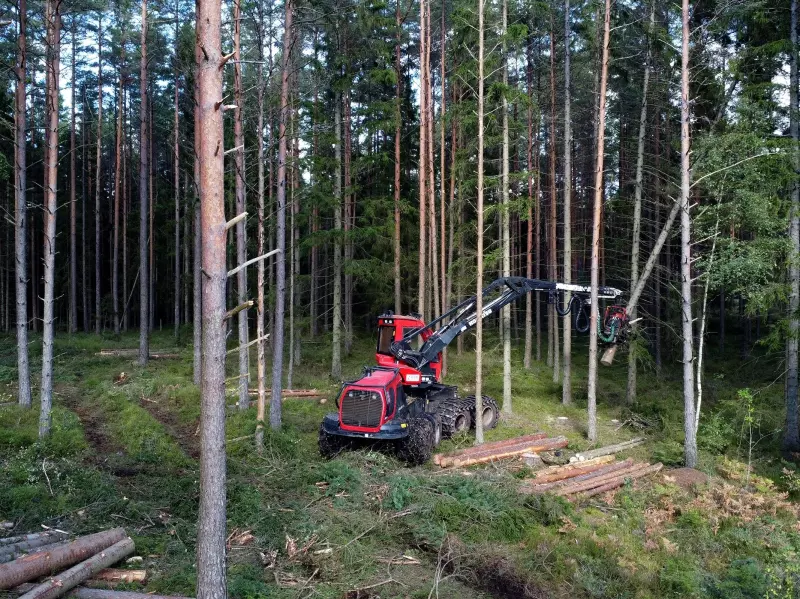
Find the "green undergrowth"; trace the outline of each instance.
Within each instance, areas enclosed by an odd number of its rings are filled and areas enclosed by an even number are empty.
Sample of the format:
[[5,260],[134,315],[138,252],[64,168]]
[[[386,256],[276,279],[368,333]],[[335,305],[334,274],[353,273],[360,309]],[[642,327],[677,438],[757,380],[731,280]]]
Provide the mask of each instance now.
[[[292,387],[320,389],[327,401],[298,399],[284,402],[282,431],[266,430],[264,453],[254,451],[255,407],[240,411],[236,405],[236,360],[228,363],[228,578],[232,598],[311,596],[338,599],[347,591],[383,583],[370,589],[372,596],[425,598],[436,588],[440,597],[480,598],[487,597],[727,597],[800,597],[798,513],[790,499],[800,492],[800,474],[777,454],[781,393],[764,374],[775,369],[766,355],[708,363],[699,443],[702,470],[713,477],[707,486],[683,490],[666,477],[624,488],[610,499],[593,498],[576,505],[553,495],[529,496],[517,493],[518,480],[531,472],[512,463],[448,472],[431,465],[408,469],[380,447],[365,447],[324,462],[316,451],[319,421],[334,405],[339,383],[329,378],[329,338],[304,343],[301,363],[294,368]],[[14,522],[18,531],[36,530],[44,523],[84,533],[112,526],[126,526],[151,576],[146,591],[191,595],[195,586],[194,549],[197,534],[199,389],[192,383],[191,333],[183,330],[177,342],[170,333],[154,333],[151,348],[177,350],[179,360],[154,360],[143,370],[130,359],[96,357],[99,349],[136,347],[136,336],[60,336],[57,341],[56,382],[53,434],[44,443],[37,440],[38,412],[11,406],[0,407],[0,520]],[[678,466],[682,458],[682,402],[679,372],[642,363],[637,404],[625,404],[626,357],[623,353],[613,367],[601,371],[598,418],[600,445],[645,435],[647,442],[627,455]],[[571,450],[592,447],[585,437],[585,348],[579,344],[574,362],[574,403],[564,406],[550,370],[541,363],[526,371],[517,352],[512,373],[514,414],[485,436],[491,441],[537,431],[567,436]],[[474,393],[474,352],[468,349],[460,356],[450,348],[447,381],[459,385],[462,395]],[[485,355],[485,394],[502,397],[502,347],[490,337]],[[15,358],[12,340],[0,337],[0,395],[14,398]],[[373,339],[357,339],[343,366],[345,378],[356,378],[373,357]],[[443,442],[442,452],[472,445],[474,440],[469,434]],[[755,411],[747,418],[739,391],[750,387]],[[751,476],[744,464],[751,437],[756,440]]]

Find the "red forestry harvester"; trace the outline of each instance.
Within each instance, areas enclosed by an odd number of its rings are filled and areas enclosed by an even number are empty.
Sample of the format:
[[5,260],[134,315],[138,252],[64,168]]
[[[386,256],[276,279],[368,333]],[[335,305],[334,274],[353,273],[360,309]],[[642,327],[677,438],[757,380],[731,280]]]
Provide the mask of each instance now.
[[[476,309],[476,297],[465,300],[440,317],[426,324],[415,314],[403,316],[387,312],[378,317],[377,366],[366,367],[360,379],[344,383],[336,401],[338,411],[326,415],[319,430],[319,450],[324,457],[331,457],[349,446],[358,438],[393,443],[399,457],[410,464],[422,464],[428,460],[441,439],[473,428],[476,418],[481,417],[484,430],[495,428],[499,415],[498,405],[493,398],[483,395],[479,403],[474,396],[459,397],[458,388],[441,382],[441,351],[456,338],[475,327],[476,323],[531,292],[545,292],[560,316],[573,315],[575,327],[582,334],[589,330],[590,287],[517,277],[497,279],[483,290],[484,305],[480,316]],[[598,335],[611,354],[628,336],[630,324],[624,306],[610,306],[598,326]],[[623,294],[619,289],[601,286],[597,297],[614,301]],[[562,308],[564,293],[572,294],[566,307]],[[476,404],[480,404],[480,414],[476,413]]]

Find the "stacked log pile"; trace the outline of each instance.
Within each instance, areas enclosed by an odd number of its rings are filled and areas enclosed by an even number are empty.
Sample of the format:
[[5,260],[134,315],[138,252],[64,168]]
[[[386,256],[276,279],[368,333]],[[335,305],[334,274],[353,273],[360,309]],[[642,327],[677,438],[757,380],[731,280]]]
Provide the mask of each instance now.
[[506,440],[488,443],[447,454],[436,454],[433,459],[435,464],[443,468],[452,467],[470,466],[518,456],[528,452],[549,451],[563,448],[567,446],[568,442],[566,438],[561,436],[551,438],[547,438],[545,433],[539,433]]
[[621,461],[614,460],[613,456],[604,455],[581,462],[551,468],[543,471],[534,478],[527,479],[521,484],[520,492],[531,494],[539,494],[547,492],[566,497],[571,501],[593,496],[622,486],[629,480],[633,480],[647,476],[659,471],[663,467],[661,463],[651,464],[628,459]]
[[69,534],[59,531],[50,531],[0,539],[0,581],[0,589],[21,595],[20,599],[55,599],[67,595],[87,599],[145,599],[153,595],[79,586],[122,582],[143,581],[147,573],[140,570],[111,570],[110,566],[130,556],[135,550],[134,542],[121,527],[81,537],[68,541]]

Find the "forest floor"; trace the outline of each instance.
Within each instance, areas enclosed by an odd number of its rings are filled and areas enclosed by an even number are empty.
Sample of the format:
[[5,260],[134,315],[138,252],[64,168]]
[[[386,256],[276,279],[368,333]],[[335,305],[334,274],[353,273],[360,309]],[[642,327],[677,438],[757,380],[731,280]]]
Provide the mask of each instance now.
[[[431,464],[410,469],[384,453],[364,449],[325,462],[318,456],[316,442],[319,422],[332,405],[338,387],[329,377],[329,338],[304,342],[302,364],[294,369],[294,388],[319,388],[329,402],[294,398],[284,403],[284,431],[267,433],[265,454],[253,450],[255,411],[229,410],[228,564],[230,597],[327,598],[632,597],[800,597],[799,474],[777,451],[782,421],[782,385],[775,379],[778,359],[756,352],[743,359],[732,346],[728,357],[709,361],[700,438],[700,470],[709,477],[707,483],[680,469],[682,429],[681,372],[669,368],[657,374],[647,362],[641,368],[638,404],[625,406],[626,354],[619,355],[617,365],[601,371],[599,418],[600,445],[644,435],[649,441],[629,454],[668,467],[655,477],[575,505],[554,497],[519,495],[518,481],[528,470],[514,462],[444,472]],[[37,412],[0,405],[0,521],[12,521],[18,531],[35,531],[44,523],[82,534],[121,524],[131,535],[150,575],[145,591],[193,595],[195,582],[194,549],[197,528],[199,391],[192,383],[191,332],[183,330],[181,340],[156,331],[150,347],[179,350],[180,359],[156,360],[143,370],[127,359],[96,356],[101,348],[136,347],[136,337],[59,336],[56,343],[54,432],[44,444],[36,441]],[[573,406],[563,406],[550,370],[540,363],[527,372],[516,353],[513,373],[514,413],[486,436],[491,440],[537,431],[568,436],[571,450],[590,447],[585,437],[585,339],[577,345]],[[14,401],[17,362],[12,338],[0,337],[0,404]],[[448,380],[467,393],[474,385],[474,352],[450,352]],[[485,354],[486,394],[502,396],[501,347],[493,340]],[[354,377],[374,359],[372,338],[358,339],[344,366],[345,377]],[[472,444],[471,435],[444,442],[442,451]],[[30,348],[35,374],[41,345],[37,338]],[[230,382],[229,405],[235,404],[234,380]],[[746,459],[752,447],[751,472]]]

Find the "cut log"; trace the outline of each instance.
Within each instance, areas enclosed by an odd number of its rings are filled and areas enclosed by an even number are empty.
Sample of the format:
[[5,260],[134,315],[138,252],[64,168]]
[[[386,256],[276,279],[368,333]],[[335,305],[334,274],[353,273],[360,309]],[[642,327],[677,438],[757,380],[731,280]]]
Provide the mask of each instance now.
[[598,487],[596,487],[585,492],[577,494],[569,498],[570,501],[575,501],[603,493],[614,489],[623,486],[626,480],[632,480],[644,477],[657,472],[661,470],[663,466],[660,462],[651,466],[642,469],[630,474],[613,479]]
[[81,537],[70,543],[62,546],[56,547],[51,550],[30,554],[5,564],[0,564],[0,590],[12,588],[22,583],[56,572],[81,561],[126,538],[126,534],[123,528],[117,528],[86,536]]
[[589,490],[603,485],[608,482],[619,477],[623,478],[633,473],[648,467],[647,463],[635,463],[621,469],[598,476],[593,477],[573,484],[569,484],[555,489],[554,493],[558,495],[568,495]]
[[578,453],[570,459],[570,463],[584,461],[598,457],[617,453],[645,443],[645,438],[638,438],[616,444]]
[[578,468],[560,473],[554,474],[547,477],[537,477],[524,482],[536,490],[545,490],[557,486],[585,480],[594,476],[599,476],[608,472],[612,472],[632,465],[633,461],[629,459],[624,461],[607,464],[596,464],[583,468]]
[[133,540],[129,538],[124,538],[74,566],[37,586],[23,595],[20,599],[56,599],[102,570],[126,557],[134,552],[135,548]]
[[18,546],[0,547],[0,563],[4,563],[12,561],[26,554],[38,553],[45,551],[49,551],[57,547],[68,544],[66,540],[55,542],[28,550],[21,550],[23,549],[7,551],[12,547],[16,547]]
[[547,433],[536,433],[534,434],[522,436],[495,442],[485,443],[479,446],[475,446],[445,454],[435,454],[433,460],[437,465],[442,459],[465,456],[488,450],[515,445],[523,442],[532,441],[537,441],[547,437]]
[[[315,389],[284,389],[281,393],[283,397],[321,397],[326,394]],[[249,395],[256,395],[258,394],[257,390],[251,390]],[[267,394],[271,393],[271,389],[266,389]]]
[[125,591],[117,591],[101,589],[93,589],[80,586],[72,590],[69,596],[79,599],[192,599],[192,598],[177,596],[166,596]]
[[46,539],[38,545],[30,545],[29,547],[39,546],[49,544],[61,539],[67,538],[68,534],[62,531],[44,531],[42,532],[3,538],[0,538],[0,549],[1,549],[9,545],[16,545],[27,542],[32,543],[37,541],[40,539]]
[[484,444],[460,451],[449,454],[441,455],[439,459],[439,464],[444,464],[450,461],[482,456],[514,449],[531,447],[550,442],[556,439],[560,440],[563,437],[551,438],[530,436],[533,438],[524,438],[509,440],[500,444]]
[[615,459],[615,455],[606,455],[581,462],[567,463],[569,464],[551,466],[537,473],[535,478],[538,480],[542,477],[565,472],[569,472],[576,469],[594,465],[601,465],[613,462]]
[[111,568],[107,568],[95,574],[92,578],[93,581],[101,581],[115,583],[146,583],[147,575],[147,570],[134,570]]
[[474,465],[484,463],[516,456],[530,451],[535,452],[558,449],[567,446],[568,441],[564,436],[536,441],[531,441],[520,444],[500,448],[486,452],[480,452],[462,457],[446,458],[440,460],[439,466],[444,467],[457,467]]
[[[96,353],[95,356],[108,357],[114,357],[137,358],[139,352],[138,348],[122,348],[120,349],[104,349]],[[157,351],[151,351],[149,355],[150,359],[175,359],[180,357],[179,353],[172,351],[167,351],[159,350]]]

